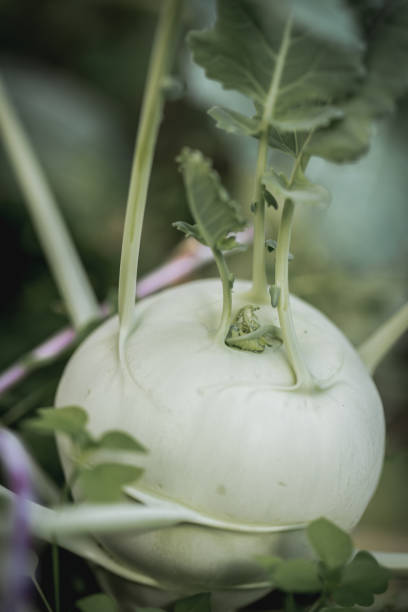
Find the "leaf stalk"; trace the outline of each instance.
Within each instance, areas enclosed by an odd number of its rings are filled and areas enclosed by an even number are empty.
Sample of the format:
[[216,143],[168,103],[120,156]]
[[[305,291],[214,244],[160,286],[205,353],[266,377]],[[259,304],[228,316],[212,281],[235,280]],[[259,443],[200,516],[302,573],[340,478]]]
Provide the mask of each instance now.
[[268,150],[269,123],[273,118],[284,67],[289,48],[292,23],[293,18],[289,17],[285,26],[279,51],[277,57],[276,64],[263,112],[260,127],[260,136],[255,177],[253,200],[256,204],[254,227],[253,270],[252,276],[253,282],[249,297],[259,303],[267,303],[267,286],[265,252],[265,204],[263,196],[263,186],[262,181],[267,162]]
[[149,67],[132,167],[126,213],[120,266],[119,287],[119,315],[120,323],[119,342],[120,354],[133,324],[134,303],[136,295],[136,285],[138,262],[141,238],[142,226],[153,159],[164,104],[165,90],[163,86],[171,64],[175,49],[179,27],[183,0],[165,0],[162,6]]
[[275,284],[280,290],[280,296],[277,308],[278,312],[283,341],[288,357],[290,363],[294,371],[296,379],[296,385],[311,389],[313,386],[313,380],[303,357],[296,334],[290,304],[289,286],[288,277],[288,257],[294,216],[295,206],[294,202],[289,199],[284,203],[277,241],[275,279]]
[[76,249],[39,162],[9,97],[5,86],[0,76],[0,134],[3,139],[6,151],[25,199],[31,218],[49,266],[64,302],[73,325],[78,331],[91,321],[100,318],[100,312],[98,304]]
[[231,284],[231,275],[227,266],[223,253],[217,249],[214,249],[213,253],[218,270],[222,281],[223,297],[223,304],[221,318],[216,334],[216,340],[222,342],[223,345],[229,329],[231,318],[232,305]]
[[408,329],[408,303],[406,303],[389,319],[384,323],[360,346],[358,350],[361,358],[369,370],[370,374],[373,374],[379,364],[398,340]]

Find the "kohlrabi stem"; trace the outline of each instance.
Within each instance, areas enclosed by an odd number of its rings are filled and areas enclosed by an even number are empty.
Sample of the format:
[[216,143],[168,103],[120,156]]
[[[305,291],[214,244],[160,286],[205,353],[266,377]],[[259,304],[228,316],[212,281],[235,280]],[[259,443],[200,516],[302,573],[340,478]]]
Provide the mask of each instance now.
[[231,320],[232,298],[231,294],[232,290],[231,283],[231,277],[223,253],[214,248],[213,252],[216,264],[221,278],[223,291],[223,304],[221,318],[216,335],[216,339],[223,343],[224,342],[228,332]]
[[162,6],[151,57],[142,108],[131,174],[125,222],[120,268],[119,289],[120,347],[123,347],[133,323],[134,304],[136,296],[136,281],[142,226],[149,182],[157,137],[163,109],[165,92],[164,87],[164,81],[171,63],[176,43],[179,26],[181,19],[182,0],[164,0]]
[[313,388],[313,380],[303,357],[296,334],[290,304],[290,300],[288,274],[288,265],[290,242],[294,215],[295,205],[292,200],[286,200],[283,207],[278,236],[276,253],[275,276],[275,284],[280,290],[279,300],[277,306],[282,336],[287,355],[296,377],[296,385],[302,386],[302,388]]
[[370,373],[373,374],[378,365],[390,350],[394,344],[408,329],[408,303],[400,308],[395,314],[378,328],[358,349],[361,358],[366,365]]
[[263,195],[263,185],[262,181],[266,166],[268,151],[268,135],[270,122],[273,118],[283,71],[289,47],[292,23],[293,18],[289,17],[285,26],[279,51],[276,60],[275,69],[267,95],[260,125],[260,136],[254,186],[253,202],[255,203],[254,234],[252,287],[248,295],[255,301],[261,303],[267,301],[267,283],[265,261],[265,203]]
[[70,235],[32,147],[9,98],[5,87],[0,77],[0,134],[4,142],[7,153],[26,201],[30,215],[46,257],[74,327],[78,329],[100,316],[98,304]]

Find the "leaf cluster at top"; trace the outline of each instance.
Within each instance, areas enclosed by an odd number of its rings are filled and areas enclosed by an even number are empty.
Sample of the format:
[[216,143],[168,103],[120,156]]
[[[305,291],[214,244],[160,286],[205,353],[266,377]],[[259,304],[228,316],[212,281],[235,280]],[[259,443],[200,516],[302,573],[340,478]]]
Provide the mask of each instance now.
[[217,21],[211,30],[190,33],[189,42],[196,63],[203,67],[208,77],[218,81],[226,89],[232,89],[248,97],[254,103],[255,113],[252,118],[218,106],[209,111],[219,127],[233,133],[242,133],[257,137],[267,128],[270,146],[297,156],[307,137],[313,132],[305,151],[309,155],[316,155],[335,162],[352,161],[365,153],[369,145],[372,122],[393,109],[395,99],[402,95],[408,86],[407,71],[401,71],[408,49],[408,3],[404,0],[390,4],[385,14],[381,1],[377,10],[378,16],[374,30],[364,37],[358,28],[354,10],[340,0],[328,3],[316,0],[307,3],[297,0],[283,3],[277,0],[217,0]]
[[97,438],[93,437],[87,429],[88,415],[80,406],[68,406],[60,408],[43,408],[38,411],[38,416],[25,422],[25,426],[40,433],[49,434],[58,434],[69,437],[71,444],[71,459],[74,465],[70,481],[70,485],[77,484],[81,492],[81,496],[87,501],[100,503],[117,501],[123,498],[122,490],[123,486],[137,480],[141,475],[143,470],[132,462],[134,453],[145,453],[146,449],[133,437],[124,431],[112,430],[106,432]]

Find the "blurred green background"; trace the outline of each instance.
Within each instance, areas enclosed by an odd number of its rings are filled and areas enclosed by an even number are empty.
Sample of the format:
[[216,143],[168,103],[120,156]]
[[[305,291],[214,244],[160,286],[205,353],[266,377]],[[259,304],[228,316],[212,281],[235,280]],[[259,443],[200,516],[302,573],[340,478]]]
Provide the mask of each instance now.
[[[124,212],[133,148],[158,2],[145,0],[0,0],[0,69],[67,221],[99,298],[103,300],[116,290]],[[407,299],[407,209],[408,175],[406,168],[408,132],[408,99],[403,100],[393,117],[376,128],[370,153],[357,164],[339,167],[319,160],[311,161],[309,175],[330,189],[334,197],[329,211],[299,209],[292,248],[295,258],[291,265],[291,290],[319,308],[343,330],[353,343],[359,343]],[[181,46],[175,70],[185,83],[185,97],[167,103],[152,175],[140,260],[142,275],[166,260],[182,238],[170,225],[174,220],[190,220],[181,180],[174,160],[183,145],[200,148],[212,158],[226,185],[248,212],[256,146],[245,139],[220,133],[206,114],[206,109],[220,101],[241,110],[246,102],[205,79],[201,70],[193,67],[185,46]],[[67,323],[67,317],[43,257],[5,153],[0,146],[0,257],[2,273],[0,339],[0,368],[4,368]],[[358,546],[408,552],[408,421],[407,340],[402,339],[377,370],[376,379],[384,403],[388,428],[387,458],[381,484],[355,535]],[[50,401],[63,364],[58,362],[0,399],[0,410],[4,413],[17,404],[26,412]],[[204,27],[212,18],[213,2],[197,0],[188,4],[183,28]],[[55,478],[60,478],[52,443],[45,445],[30,435],[26,442]],[[238,277],[250,277],[250,253],[231,259],[231,267]],[[269,237],[276,237],[276,213],[270,213]],[[215,267],[210,265],[200,275],[215,275]]]

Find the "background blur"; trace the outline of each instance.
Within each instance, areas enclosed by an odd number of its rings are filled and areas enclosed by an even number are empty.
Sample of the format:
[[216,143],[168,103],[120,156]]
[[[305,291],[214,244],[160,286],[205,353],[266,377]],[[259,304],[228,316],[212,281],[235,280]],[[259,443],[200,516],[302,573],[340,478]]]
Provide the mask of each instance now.
[[[0,69],[62,209],[99,298],[103,300],[116,292],[122,228],[132,153],[158,1],[145,0],[0,0]],[[408,98],[392,118],[377,127],[370,153],[356,165],[338,166],[312,159],[309,175],[330,189],[334,197],[329,211],[299,209],[292,249],[296,259],[291,263],[292,290],[322,310],[357,344],[407,300],[407,209],[408,175],[406,168],[408,132]],[[181,48],[176,69],[185,84],[185,97],[167,104],[156,153],[145,224],[140,263],[142,275],[169,258],[182,236],[170,226],[174,220],[190,220],[182,184],[174,159],[183,145],[199,148],[210,157],[233,195],[248,211],[255,152],[255,143],[217,131],[205,110],[220,101],[242,111],[244,103],[239,96],[229,94],[205,78],[201,70],[193,67],[187,50]],[[0,145],[0,257],[1,275],[0,368],[4,368],[68,322],[47,268],[4,151]],[[377,371],[376,380],[384,402],[388,427],[387,457],[382,482],[355,536],[358,546],[408,552],[408,418],[407,341],[401,340]],[[62,365],[58,362],[0,399],[0,417],[14,405],[23,415],[50,403]],[[53,443],[22,433],[31,450],[54,477],[60,479]],[[72,570],[77,560],[67,556],[66,562],[74,574],[65,586],[67,602],[74,591],[76,598],[96,588],[84,567]],[[211,23],[213,7],[209,0],[189,2],[183,31]],[[250,277],[249,252],[231,259],[232,270],[241,277]],[[390,595],[398,601],[408,593],[400,583]],[[276,238],[276,218],[271,213],[269,235]],[[213,275],[216,269],[209,265],[199,275]],[[16,418],[11,425],[20,431],[22,419]],[[44,581],[47,585],[47,563],[43,563]]]

